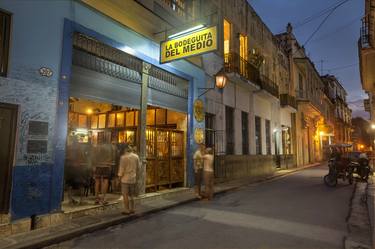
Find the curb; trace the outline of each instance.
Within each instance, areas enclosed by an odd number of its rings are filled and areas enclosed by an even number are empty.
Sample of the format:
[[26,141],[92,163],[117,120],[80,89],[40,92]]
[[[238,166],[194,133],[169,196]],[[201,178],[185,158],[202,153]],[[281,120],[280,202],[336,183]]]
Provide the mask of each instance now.
[[[365,220],[369,222],[370,217],[369,216],[368,204],[368,200],[362,198],[365,196],[367,197],[367,190],[369,183],[366,183],[366,187],[361,187],[358,182],[356,182],[353,191],[350,201],[349,206],[349,212],[347,218],[346,218],[348,234],[344,238],[344,249],[371,249],[371,239],[366,237],[371,236],[371,232],[368,230],[371,230],[371,225],[364,222]],[[366,236],[367,232],[369,234]]]
[[[65,231],[59,232],[58,235],[55,234],[43,237],[43,238],[32,239],[27,241],[9,245],[2,249],[37,249],[61,243],[68,240],[81,236],[85,234],[105,229],[109,227],[118,225],[138,219],[162,211],[199,200],[198,198],[194,197],[181,201],[161,207],[155,208],[139,213],[134,214],[129,216],[121,216],[104,221],[82,227],[75,228]],[[317,163],[297,168],[282,174],[269,176],[264,178],[253,181],[249,181],[239,182],[238,185],[215,191],[215,195],[219,195],[224,194],[228,192],[236,190],[242,187],[248,186],[253,184],[265,182],[269,181],[289,175],[308,168],[315,167],[320,165],[320,163]]]

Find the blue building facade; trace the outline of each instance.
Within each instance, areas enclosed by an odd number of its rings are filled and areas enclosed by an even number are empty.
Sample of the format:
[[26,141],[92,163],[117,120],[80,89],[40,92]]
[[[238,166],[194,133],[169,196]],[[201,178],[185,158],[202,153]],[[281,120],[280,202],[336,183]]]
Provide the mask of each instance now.
[[[61,211],[61,204],[64,182],[64,164],[66,152],[66,144],[70,87],[72,74],[73,34],[78,33],[89,36],[109,46],[127,53],[145,62],[188,81],[187,114],[188,123],[187,127],[185,185],[190,187],[194,184],[192,160],[192,152],[196,146],[193,134],[196,128],[204,128],[204,123],[198,123],[193,117],[193,102],[199,95],[198,88],[205,87],[207,79],[202,69],[188,62],[183,60],[161,65],[159,61],[159,44],[99,13],[83,4],[76,1],[2,1],[0,5],[0,9],[11,14],[11,34],[9,54],[9,64],[6,77],[0,77],[0,103],[6,103],[18,105],[18,113],[16,145],[12,170],[12,181],[9,213],[13,220],[21,218]],[[30,141],[48,141],[44,145],[43,152],[39,153],[30,148]],[[43,125],[45,132],[40,134],[30,132],[32,126],[30,122]]]

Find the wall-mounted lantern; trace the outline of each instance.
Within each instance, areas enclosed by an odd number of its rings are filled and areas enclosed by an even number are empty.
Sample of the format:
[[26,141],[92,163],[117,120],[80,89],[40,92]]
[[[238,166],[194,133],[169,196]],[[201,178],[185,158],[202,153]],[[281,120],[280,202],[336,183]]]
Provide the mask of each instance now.
[[218,89],[222,89],[225,88],[228,79],[223,69],[221,69],[215,76],[215,84]]
[[228,78],[223,68],[216,74],[215,75],[215,86],[210,88],[197,88],[200,90],[206,90],[203,93],[198,96],[198,98],[199,98],[205,94],[210,90],[212,90],[216,88],[221,89],[225,88],[226,84],[227,84]]

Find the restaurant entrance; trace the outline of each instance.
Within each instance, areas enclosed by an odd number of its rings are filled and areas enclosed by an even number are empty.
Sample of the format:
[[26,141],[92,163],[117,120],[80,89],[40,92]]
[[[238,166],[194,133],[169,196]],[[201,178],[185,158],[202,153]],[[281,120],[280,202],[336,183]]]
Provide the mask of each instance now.
[[[135,153],[139,153],[139,110],[107,103],[101,103],[90,100],[71,97],[69,107],[68,132],[66,150],[65,173],[65,191],[64,204],[65,210],[69,210],[74,204],[87,205],[101,204],[97,201],[99,192],[106,202],[118,201],[120,197],[120,183],[117,177],[121,148],[125,144],[131,145]],[[146,192],[151,192],[171,188],[184,186],[185,169],[186,165],[185,156],[187,120],[187,114],[149,105],[147,113],[146,148],[147,156],[146,179],[137,179],[146,183]]]
[[95,195],[102,192],[106,193],[106,201],[118,201],[120,190],[117,174],[121,148],[125,144],[131,145],[134,151],[139,154],[143,162],[138,187],[140,193],[185,186],[187,130],[188,92],[189,85],[188,81],[169,72],[164,69],[146,63],[139,58],[95,39],[79,33],[74,33],[73,39],[71,78],[69,89],[69,111],[65,169],[65,193],[64,202],[73,203],[86,199],[89,204],[95,203],[98,199]]

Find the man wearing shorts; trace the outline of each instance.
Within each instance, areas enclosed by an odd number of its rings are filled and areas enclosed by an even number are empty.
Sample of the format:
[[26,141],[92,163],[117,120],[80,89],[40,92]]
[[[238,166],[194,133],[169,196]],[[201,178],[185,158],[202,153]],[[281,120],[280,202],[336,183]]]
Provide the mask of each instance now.
[[206,197],[208,200],[212,200],[213,199],[214,191],[213,186],[214,188],[214,160],[213,149],[211,148],[207,148],[206,150],[206,154],[202,156],[204,164],[203,173],[204,171],[205,191]]
[[202,157],[205,153],[205,146],[202,144],[200,144],[198,149],[196,151],[193,156],[194,164],[195,177],[196,193],[198,198],[201,199],[202,197],[201,189],[203,169],[203,159]]
[[120,159],[120,162],[118,175],[120,179],[125,211],[121,214],[128,215],[135,212],[134,202],[134,198],[136,194],[136,183],[137,173],[139,169],[139,165],[140,161],[138,155],[135,154],[130,147],[131,146],[126,145],[123,154]]

